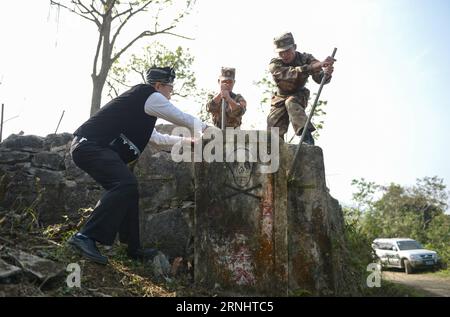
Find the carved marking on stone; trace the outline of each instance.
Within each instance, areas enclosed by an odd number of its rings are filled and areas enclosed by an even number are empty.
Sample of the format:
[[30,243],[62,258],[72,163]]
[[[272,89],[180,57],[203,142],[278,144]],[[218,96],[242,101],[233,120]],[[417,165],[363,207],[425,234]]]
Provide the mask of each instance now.
[[225,187],[229,188],[234,190],[235,192],[224,197],[223,199],[228,199],[237,195],[244,194],[252,197],[257,199],[261,199],[261,196],[258,196],[251,193],[250,192],[263,186],[260,184],[257,185],[246,189],[243,189],[237,188],[227,184],[224,184]]
[[248,238],[244,235],[240,234],[236,234],[232,240],[227,239],[219,244],[214,238],[211,237],[213,249],[217,256],[216,258],[221,265],[231,272],[232,280],[238,285],[254,285],[256,281],[253,265],[252,256],[249,248],[247,245]]
[[224,196],[223,199],[228,199],[235,196],[242,194],[258,199],[261,199],[261,197],[250,192],[261,187],[263,185],[259,184],[248,188],[246,188],[250,183],[254,173],[254,162],[252,162],[252,157],[250,151],[246,148],[237,148],[233,153],[235,160],[240,156],[245,158],[244,162],[235,161],[227,164],[227,168],[228,167],[232,175],[234,184],[232,185],[224,183],[224,186],[234,191],[235,192]]
[[230,153],[229,157],[227,157],[227,162],[233,162],[231,163],[227,163],[227,166],[230,170],[233,176],[233,179],[236,186],[242,188],[248,186],[253,175],[254,169],[254,161],[257,161],[253,157],[249,150],[241,147]]
[[264,191],[262,203],[261,205],[262,209],[262,232],[265,237],[270,242],[272,237],[273,231],[273,199],[274,201],[273,193],[273,189],[271,176],[268,176],[269,180],[268,184]]
[[253,174],[253,166],[254,164],[250,162],[235,162],[231,164],[227,164],[230,169],[233,176],[234,182],[238,187],[242,188],[246,187],[249,183]]

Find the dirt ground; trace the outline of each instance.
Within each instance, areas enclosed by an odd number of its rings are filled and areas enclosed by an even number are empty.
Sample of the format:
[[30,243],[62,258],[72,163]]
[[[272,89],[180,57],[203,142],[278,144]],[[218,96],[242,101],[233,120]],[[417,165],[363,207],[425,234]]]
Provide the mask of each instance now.
[[41,228],[29,214],[0,209],[0,258],[6,259],[5,255],[9,249],[18,250],[56,262],[65,267],[70,263],[78,263],[81,268],[81,288],[68,288],[66,281],[67,272],[44,283],[33,278],[26,274],[22,274],[12,281],[6,283],[0,282],[0,297],[19,296],[92,296],[101,297],[105,296],[146,297],[165,297],[197,295],[197,290],[192,287],[192,270],[187,271],[182,269],[178,270],[176,274],[170,274],[170,280],[156,275],[152,264],[130,260],[126,255],[126,249],[122,246],[116,245],[110,250],[101,250],[110,260],[108,265],[104,266],[87,261],[67,246],[66,240],[80,227],[77,221],[69,220],[63,223]]
[[405,274],[403,271],[391,269],[382,272],[382,278],[395,283],[401,284],[418,289],[424,291],[430,296],[441,297],[450,297],[450,277],[440,276],[435,274],[431,274],[426,272],[417,272],[413,274]]
[[[0,283],[0,297],[19,296],[80,296],[84,297],[89,296],[101,297],[106,296],[145,297],[200,296],[217,296],[217,293],[195,287],[193,283],[193,268],[185,263],[175,274],[170,276],[170,280],[155,276],[152,266],[147,264],[129,260],[125,253],[125,249],[119,245],[110,250],[101,251],[110,258],[109,265],[103,266],[85,260],[66,246],[67,239],[78,230],[80,222],[68,219],[63,223],[45,227],[38,226],[30,213],[18,213],[13,211],[0,209],[0,258],[5,258],[4,254],[7,249],[20,250],[61,264],[65,266],[70,263],[78,263],[82,269],[81,288],[68,288],[66,282],[66,274],[44,283],[30,278],[26,275],[19,276],[18,280],[7,283]],[[439,276],[435,274],[423,274],[419,272],[409,275],[397,270],[383,271],[383,278],[388,281],[418,289],[430,296],[450,296],[450,277]],[[394,296],[404,296],[398,293]]]

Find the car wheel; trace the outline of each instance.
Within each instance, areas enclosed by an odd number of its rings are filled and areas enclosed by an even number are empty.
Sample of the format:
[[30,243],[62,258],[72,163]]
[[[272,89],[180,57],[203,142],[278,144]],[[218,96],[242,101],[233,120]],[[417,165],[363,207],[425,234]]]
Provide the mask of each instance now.
[[410,274],[413,273],[413,269],[409,261],[410,260],[406,260],[405,258],[404,262],[404,266],[405,272],[406,274]]

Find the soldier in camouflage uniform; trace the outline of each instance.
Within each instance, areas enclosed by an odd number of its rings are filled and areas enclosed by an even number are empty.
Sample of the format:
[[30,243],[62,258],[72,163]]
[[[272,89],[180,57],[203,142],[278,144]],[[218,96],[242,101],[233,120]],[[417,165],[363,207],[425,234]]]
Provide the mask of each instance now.
[[218,80],[220,87],[220,92],[215,95],[210,95],[206,107],[207,111],[212,114],[214,126],[221,128],[221,113],[222,98],[225,98],[226,112],[226,121],[225,123],[226,127],[231,127],[236,128],[241,126],[242,118],[246,110],[246,102],[242,95],[233,93],[232,91],[235,81],[235,68],[227,68],[223,67],[221,70],[221,75]]
[[[274,39],[275,50],[280,57],[272,59],[269,66],[270,71],[277,86],[278,90],[274,96],[272,96],[271,109],[267,119],[268,127],[279,127],[279,131],[281,138],[287,132],[290,120],[297,135],[301,135],[307,120],[305,109],[308,103],[310,92],[305,85],[310,75],[316,83],[320,84],[323,76],[327,76],[325,83],[330,83],[333,68],[333,64],[335,60],[331,57],[327,57],[323,62],[318,61],[310,54],[297,52],[294,39],[291,33],[285,33]],[[305,136],[304,142],[313,145],[314,141],[311,132],[315,130],[314,126],[311,123]]]

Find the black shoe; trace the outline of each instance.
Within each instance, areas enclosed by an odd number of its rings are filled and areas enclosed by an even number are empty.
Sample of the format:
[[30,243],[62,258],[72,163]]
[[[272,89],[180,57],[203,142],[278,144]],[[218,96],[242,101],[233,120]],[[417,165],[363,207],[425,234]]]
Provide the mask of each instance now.
[[128,250],[127,254],[128,254],[129,257],[135,260],[147,261],[151,261],[157,255],[159,251],[157,249],[151,248],[144,248],[146,249],[139,248],[141,249],[133,250]]
[[[314,139],[310,130],[306,130],[308,131],[305,134],[305,136],[303,140],[303,143],[310,145],[314,145]],[[301,136],[303,131],[303,130],[304,129],[300,130],[299,135]]]
[[83,256],[92,261],[100,264],[107,265],[108,261],[107,257],[103,256],[99,251],[94,240],[90,238],[73,235],[67,242],[83,255]]

